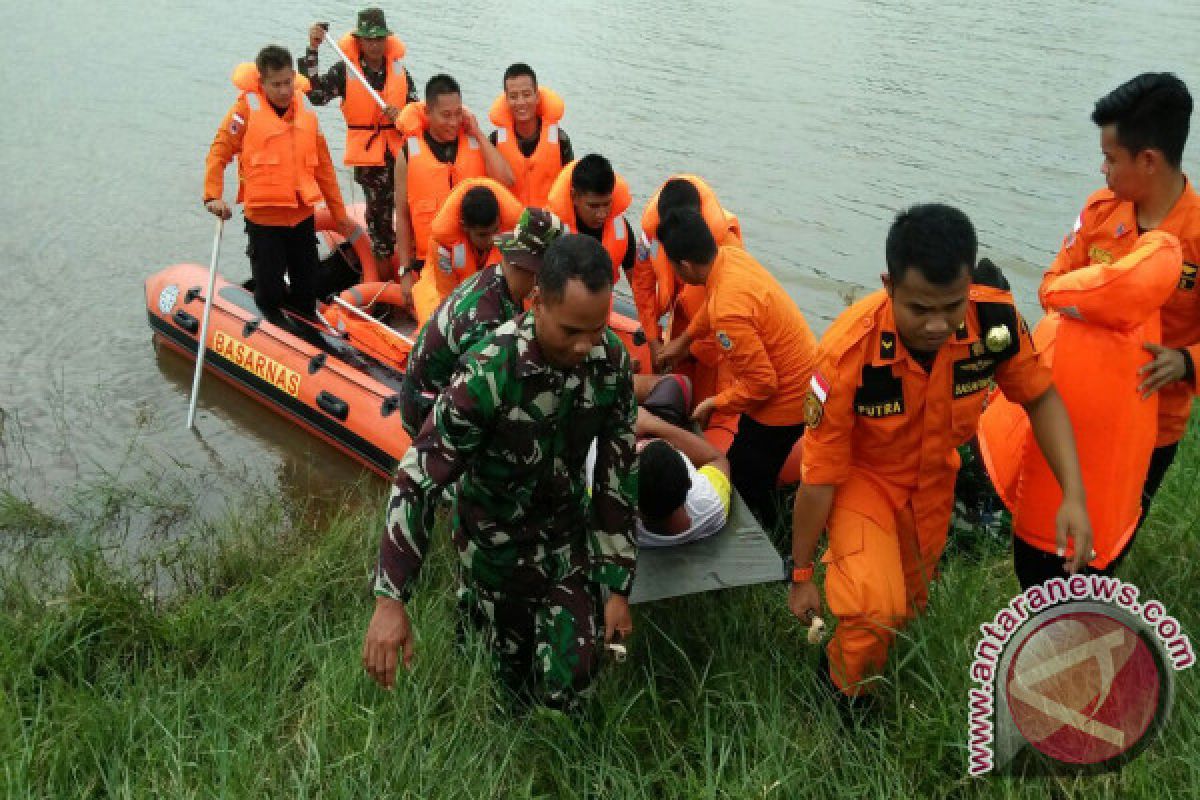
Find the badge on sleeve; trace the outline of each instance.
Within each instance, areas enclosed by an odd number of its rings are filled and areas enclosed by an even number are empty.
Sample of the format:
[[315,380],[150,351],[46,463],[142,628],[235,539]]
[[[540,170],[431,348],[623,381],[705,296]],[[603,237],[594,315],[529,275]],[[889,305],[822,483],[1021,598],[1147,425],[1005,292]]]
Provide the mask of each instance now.
[[824,404],[827,400],[830,384],[819,371],[814,371],[811,377],[809,390],[806,394],[803,407],[806,427],[816,429],[823,417]]
[[238,113],[234,112],[231,116],[229,131],[231,135],[237,135],[245,124],[244,118]]
[[716,337],[717,341],[721,348],[726,351],[730,351],[733,347],[733,343],[730,337],[723,331],[716,331]]

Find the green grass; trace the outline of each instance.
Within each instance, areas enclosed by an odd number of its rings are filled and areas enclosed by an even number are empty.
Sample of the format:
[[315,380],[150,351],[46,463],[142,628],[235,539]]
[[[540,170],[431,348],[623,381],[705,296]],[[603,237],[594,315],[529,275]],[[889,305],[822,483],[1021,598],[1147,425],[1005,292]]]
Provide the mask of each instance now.
[[[361,639],[371,608],[368,579],[381,525],[386,488],[379,483],[354,489],[343,513],[314,525],[310,514],[259,498],[233,506],[220,518],[201,521],[167,511],[182,537],[132,568],[114,566],[101,530],[122,502],[157,508],[141,488],[108,487],[111,503],[94,503],[96,517],[41,510],[6,489],[0,496],[0,537],[37,539],[38,547],[12,549],[0,583],[0,787],[6,797],[804,797],[1186,797],[1200,786],[1200,710],[1195,669],[1178,675],[1176,710],[1160,741],[1118,775],[1030,780],[965,778],[967,671],[978,627],[1017,591],[1007,554],[994,542],[948,557],[927,614],[903,634],[880,685],[885,710],[880,721],[848,729],[813,677],[817,656],[786,612],[782,586],[762,586],[637,607],[629,662],[607,669],[583,718],[571,722],[550,712],[515,716],[500,710],[485,658],[478,648],[455,646],[450,547],[440,536],[411,610],[418,634],[417,666],[390,694],[369,683],[359,665]],[[1200,645],[1197,484],[1200,474],[1200,445],[1195,424],[1124,577],[1162,601]]]

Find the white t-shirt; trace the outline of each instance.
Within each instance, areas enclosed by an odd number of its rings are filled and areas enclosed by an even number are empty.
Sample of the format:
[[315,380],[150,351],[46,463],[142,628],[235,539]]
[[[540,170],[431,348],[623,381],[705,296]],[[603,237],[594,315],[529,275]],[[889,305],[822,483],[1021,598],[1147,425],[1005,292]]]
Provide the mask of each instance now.
[[[648,531],[639,515],[636,520],[637,539],[639,546],[648,548],[673,546],[695,541],[714,535],[723,528],[728,517],[732,489],[728,477],[715,467],[705,466],[697,470],[685,454],[680,453],[687,468],[691,484],[685,499],[685,506],[692,524],[686,531],[677,535],[663,535]],[[596,444],[593,440],[588,454],[585,468],[589,490],[592,484],[596,455]]]

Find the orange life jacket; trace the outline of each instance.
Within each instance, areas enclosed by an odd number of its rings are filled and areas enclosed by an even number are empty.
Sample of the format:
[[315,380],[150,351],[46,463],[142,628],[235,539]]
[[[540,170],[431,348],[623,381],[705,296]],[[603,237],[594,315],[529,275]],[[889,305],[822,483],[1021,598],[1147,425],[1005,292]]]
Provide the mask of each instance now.
[[407,198],[413,232],[416,257],[422,260],[426,258],[432,222],[441,206],[457,184],[467,179],[486,176],[486,167],[480,143],[460,130],[455,161],[450,164],[442,163],[429,150],[423,134],[429,129],[425,103],[419,102],[406,105],[397,121],[397,127],[404,133],[408,155],[407,170]]
[[494,101],[489,112],[490,121],[496,126],[496,147],[512,169],[515,181],[511,192],[527,207],[545,207],[550,189],[563,167],[558,124],[564,114],[565,104],[556,92],[544,86],[538,89],[537,115],[541,122],[538,143],[531,156],[526,157],[519,147],[514,120],[505,95],[501,93]]
[[[360,81],[348,74],[341,109],[346,121],[347,129],[344,163],[351,166],[383,166],[386,152],[397,156],[402,145],[400,133],[384,115],[378,105]],[[408,82],[403,60],[406,50],[405,45],[393,34],[387,37],[384,58],[386,73],[384,88],[378,93],[386,103],[400,109],[406,105],[408,96]],[[358,38],[347,33],[338,44],[349,61],[357,66],[361,64],[361,51]]]
[[306,95],[311,85],[302,75],[296,78],[296,91],[292,99],[292,122],[287,122],[274,111],[264,93],[257,67],[252,63],[244,63],[235,68],[232,78],[249,110],[238,166],[240,180],[237,200],[249,208],[264,207],[294,207],[317,204],[324,198],[315,177],[318,160],[318,120]]
[[[612,205],[609,216],[604,223],[601,242],[612,260],[614,284],[620,279],[620,268],[629,247],[637,246],[628,237],[628,226],[623,215],[631,204],[632,198],[627,182],[618,173],[612,197]],[[551,187],[547,200],[548,208],[561,219],[566,233],[579,233],[574,204],[571,195],[571,179],[578,159],[563,168]]]
[[[641,221],[644,251],[652,266],[656,283],[656,290],[653,302],[653,318],[657,320],[671,309],[683,286],[674,273],[656,237],[659,221],[658,200],[663,187],[661,185],[645,206]],[[703,179],[694,175],[682,174],[670,178],[686,180],[696,188],[701,200],[701,212],[718,246],[729,245],[742,246],[742,233],[737,216],[723,208],[720,204],[715,193]],[[650,298],[642,298],[643,305]]]
[[491,178],[481,177],[466,180],[458,184],[446,199],[432,223],[429,252],[438,273],[439,295],[444,298],[451,290],[480,269],[500,259],[494,247],[480,261],[476,249],[470,245],[461,221],[461,206],[466,193],[477,187],[487,187],[495,196],[499,205],[500,231],[510,231],[515,227],[524,209],[519,200],[504,186]]
[[[1042,285],[1042,299],[1050,312],[1034,330],[1034,340],[1051,370],[1070,417],[1082,471],[1097,558],[1090,563],[1102,570],[1120,553],[1132,535],[1139,516],[1141,493],[1157,432],[1158,394],[1143,401],[1136,388],[1142,377],[1136,371],[1150,359],[1142,343],[1161,341],[1159,311],[1179,282],[1183,261],[1178,239],[1163,231],[1146,232],[1129,255],[1112,264],[1095,264],[1058,276]],[[979,440],[985,464],[1000,496],[1013,514],[1014,535],[1044,552],[1055,552],[1055,518],[1063,495],[1038,446],[1023,408],[995,391],[980,421]]]

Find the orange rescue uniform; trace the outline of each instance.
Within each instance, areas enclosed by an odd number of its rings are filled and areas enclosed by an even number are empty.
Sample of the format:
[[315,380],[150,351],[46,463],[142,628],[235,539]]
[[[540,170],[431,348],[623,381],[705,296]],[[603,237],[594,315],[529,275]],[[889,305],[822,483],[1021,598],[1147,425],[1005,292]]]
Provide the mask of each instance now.
[[459,131],[455,161],[451,163],[441,162],[431,151],[424,137],[429,127],[425,103],[419,102],[406,105],[397,120],[396,125],[404,134],[406,142],[407,166],[406,195],[411,222],[415,254],[418,260],[425,260],[433,220],[453,188],[462,181],[487,175],[481,143],[463,131]]
[[[1141,380],[1137,370],[1151,358],[1142,344],[1160,341],[1160,310],[1175,290],[1180,278],[1181,252],[1177,237],[1160,230],[1144,234],[1130,254],[1111,264],[1098,264],[1047,278],[1042,285],[1042,300],[1051,312],[1034,328],[1034,340],[1051,370],[1073,425],[1096,555],[1089,565],[1104,570],[1127,548],[1139,519],[1144,482],[1158,430],[1159,394],[1143,400],[1136,389]],[[1056,513],[1062,499],[1061,489],[1037,444],[1027,414],[1000,394],[991,398],[979,426],[979,441],[985,464],[997,491],[1012,512],[1014,536],[1045,553],[1055,553]]]
[[[828,527],[825,591],[828,608],[840,620],[828,649],[832,678],[848,695],[861,692],[860,682],[882,670],[895,631],[926,605],[928,586],[945,545],[951,515],[955,477],[960,463],[956,448],[974,435],[988,385],[993,378],[1015,402],[1030,402],[1051,386],[1051,372],[1043,364],[1008,292],[973,285],[965,323],[938,352],[928,371],[909,354],[897,334],[891,301],[883,290],[868,296],[842,313],[822,338],[806,401],[806,429],[803,448],[803,481],[807,484],[836,486]],[[1000,353],[989,353],[982,338],[999,320],[1009,330],[1010,346]]]
[[799,308],[771,273],[739,246],[719,247],[705,286],[705,304],[688,329],[695,341],[712,340],[729,372],[730,384],[715,396],[715,411],[728,414],[746,414],[767,427],[796,425],[804,423],[804,400],[817,349],[816,340]]
[[[677,278],[656,236],[659,222],[658,201],[662,189],[661,185],[645,206],[641,220],[643,251],[635,265],[630,281],[641,325],[648,338],[662,341],[663,335],[659,320],[666,314],[670,314],[670,328],[666,333],[668,339],[678,336],[700,312],[705,302],[705,286],[688,286]],[[704,180],[694,175],[683,174],[670,178],[686,180],[696,188],[701,200],[701,213],[718,245],[743,246],[739,219],[720,205],[714,192]],[[717,370],[719,350],[712,340],[694,342],[689,350],[696,363],[680,367],[692,379],[695,398],[700,401],[725,388]]]
[[238,65],[233,74],[234,85],[242,92],[222,121],[211,145],[206,161],[204,188],[204,201],[223,197],[225,167],[237,156],[239,181],[237,201],[244,203],[244,217],[257,225],[292,227],[314,215],[314,205],[324,199],[335,220],[346,220],[346,212],[327,145],[305,93],[309,83],[300,76],[291,103],[282,116],[275,111],[263,92],[257,70],[253,63]]
[[[1039,296],[1042,300],[1052,278],[1095,263],[1111,263],[1127,256],[1135,249],[1139,236],[1135,205],[1131,202],[1119,200],[1111,190],[1105,189],[1092,194],[1076,222],[1075,230],[1067,236],[1058,255],[1044,277]],[[1195,366],[1200,367],[1200,290],[1197,286],[1200,263],[1200,197],[1188,180],[1182,195],[1157,229],[1174,235],[1182,246],[1183,270],[1176,290],[1161,310],[1162,344],[1168,348],[1187,349]],[[1200,390],[1200,368],[1191,381],[1180,381],[1159,389],[1159,424],[1156,448],[1177,443],[1184,434],[1190,414],[1193,395]]]
[[489,112],[489,120],[497,126],[495,146],[512,170],[514,177],[513,193],[526,207],[543,207],[547,205],[550,189],[563,167],[558,124],[564,115],[565,105],[561,97],[547,86],[538,87],[538,103],[536,113],[540,121],[538,143],[531,156],[526,157],[521,151],[515,128],[515,123],[505,95],[501,93],[494,101]]
[[475,187],[486,187],[495,195],[499,206],[500,232],[510,231],[516,226],[524,209],[520,202],[500,183],[489,178],[472,178],[461,183],[453,190],[434,219],[429,247],[430,258],[413,289],[413,298],[418,328],[422,327],[444,299],[457,286],[481,269],[500,260],[499,254],[494,246],[482,254],[472,246],[462,225],[461,207],[464,196]]

